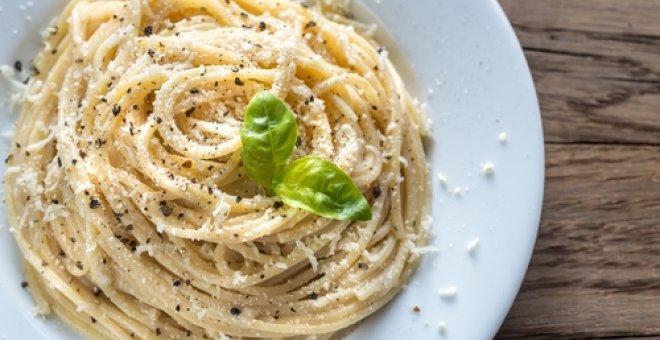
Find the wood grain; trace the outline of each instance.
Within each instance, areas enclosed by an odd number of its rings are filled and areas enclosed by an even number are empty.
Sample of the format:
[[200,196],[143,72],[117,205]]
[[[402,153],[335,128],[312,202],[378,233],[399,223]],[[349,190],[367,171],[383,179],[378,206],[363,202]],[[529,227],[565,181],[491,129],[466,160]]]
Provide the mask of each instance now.
[[544,208],[538,240],[529,270],[521,291],[497,337],[501,339],[608,339],[613,338],[660,339],[660,0],[500,0],[520,40],[530,65],[538,91],[545,131],[547,172]]
[[527,277],[517,300],[500,332],[499,338],[524,338],[569,336],[573,338],[633,336],[660,336],[660,207],[660,146],[578,145],[547,145],[547,182],[542,223],[533,259]]
[[535,80],[543,113],[545,134],[547,142],[605,142],[643,144],[660,142],[660,0],[502,0],[500,2],[511,21],[525,51]]

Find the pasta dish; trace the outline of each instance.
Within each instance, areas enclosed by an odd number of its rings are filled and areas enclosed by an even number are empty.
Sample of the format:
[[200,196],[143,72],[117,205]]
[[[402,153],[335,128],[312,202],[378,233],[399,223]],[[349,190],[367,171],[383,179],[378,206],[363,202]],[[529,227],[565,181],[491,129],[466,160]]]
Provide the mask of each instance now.
[[285,338],[306,337],[329,338],[372,314],[395,296],[413,273],[426,240],[430,196],[427,165],[422,140],[428,125],[387,57],[387,53],[357,24],[333,11],[327,4],[302,4],[288,0],[72,0],[46,33],[43,49],[33,61],[37,75],[28,82],[23,109],[16,126],[5,177],[6,199],[11,229],[24,259],[25,285],[35,299],[39,314],[55,314],[89,338]]

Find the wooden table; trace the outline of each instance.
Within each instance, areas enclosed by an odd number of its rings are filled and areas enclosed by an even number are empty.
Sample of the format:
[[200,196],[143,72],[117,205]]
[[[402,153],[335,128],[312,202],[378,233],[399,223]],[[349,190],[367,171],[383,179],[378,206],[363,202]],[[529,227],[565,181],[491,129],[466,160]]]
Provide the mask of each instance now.
[[539,96],[545,132],[547,167],[545,201],[539,236],[529,271],[520,293],[497,337],[503,339],[572,338],[660,338],[660,0],[500,0],[522,44],[533,74]]

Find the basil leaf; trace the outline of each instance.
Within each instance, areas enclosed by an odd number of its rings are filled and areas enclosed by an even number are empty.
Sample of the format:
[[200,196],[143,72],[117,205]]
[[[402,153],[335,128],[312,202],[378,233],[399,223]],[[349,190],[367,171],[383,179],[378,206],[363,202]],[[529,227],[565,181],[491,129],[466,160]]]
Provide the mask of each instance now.
[[274,95],[268,92],[260,92],[253,97],[248,105],[244,115],[244,123],[241,132],[241,139],[243,147],[241,154],[244,168],[249,178],[270,190],[283,174],[285,165],[293,150],[298,134],[296,118],[284,102]]
[[341,220],[351,220],[366,221],[372,218],[371,207],[351,178],[332,162],[313,156],[308,156],[291,163],[287,169],[280,183],[275,186],[275,191],[285,204],[308,211],[321,216]]

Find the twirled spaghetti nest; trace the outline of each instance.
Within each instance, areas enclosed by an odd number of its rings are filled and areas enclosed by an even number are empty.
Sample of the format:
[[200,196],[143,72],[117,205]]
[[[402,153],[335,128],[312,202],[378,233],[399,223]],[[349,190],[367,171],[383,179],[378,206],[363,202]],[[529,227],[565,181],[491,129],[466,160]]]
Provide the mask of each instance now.
[[[416,257],[412,249],[425,243],[424,223],[429,199],[426,162],[420,135],[424,123],[387,56],[377,45],[348,26],[326,19],[321,13],[286,0],[199,0],[137,1],[73,1],[68,5],[35,63],[41,74],[29,83],[26,103],[17,125],[6,177],[7,204],[13,232],[26,261],[27,280],[42,313],[54,312],[90,337],[116,338],[167,336],[173,338],[212,336],[281,337],[330,334],[358,322],[391,299],[414,270]],[[240,160],[242,115],[251,96],[266,89],[283,99],[296,114],[300,136],[293,156],[315,155],[331,160],[350,174],[373,208],[373,219],[367,222],[336,221],[290,208],[245,177]]]

